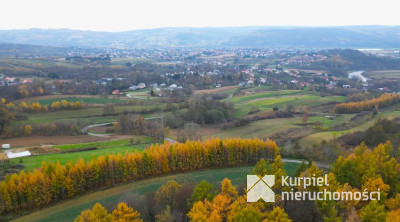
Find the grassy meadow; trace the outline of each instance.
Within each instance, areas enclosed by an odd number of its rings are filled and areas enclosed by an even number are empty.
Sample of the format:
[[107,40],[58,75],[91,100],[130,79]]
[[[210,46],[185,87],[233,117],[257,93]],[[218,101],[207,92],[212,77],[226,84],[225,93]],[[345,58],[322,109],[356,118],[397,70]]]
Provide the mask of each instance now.
[[126,145],[110,146],[112,147],[101,148],[94,150],[76,152],[66,153],[60,153],[40,155],[21,158],[12,159],[11,161],[17,163],[23,164],[26,170],[31,170],[36,169],[40,167],[42,162],[47,161],[55,163],[58,161],[63,165],[71,161],[75,162],[79,159],[83,158],[86,162],[91,159],[102,155],[113,154],[121,153],[122,155],[126,152],[130,152],[141,151],[147,148],[150,144],[144,144],[134,145],[124,144]]

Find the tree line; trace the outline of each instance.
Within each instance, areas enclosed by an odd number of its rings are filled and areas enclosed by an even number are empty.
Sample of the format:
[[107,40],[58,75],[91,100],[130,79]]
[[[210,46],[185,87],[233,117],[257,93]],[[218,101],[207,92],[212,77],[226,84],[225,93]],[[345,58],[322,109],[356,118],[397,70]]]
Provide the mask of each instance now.
[[342,103],[335,105],[334,110],[334,112],[339,113],[355,113],[363,111],[369,111],[380,108],[383,108],[399,102],[400,100],[400,95],[398,94],[384,93],[386,94],[381,95],[380,97],[362,101],[358,102]]
[[[153,196],[149,195],[153,199],[142,202],[133,198],[128,204],[138,210],[145,221],[213,221],[217,222],[228,221],[288,221],[301,219],[305,221],[365,221],[369,222],[392,221],[397,221],[400,216],[400,165],[397,158],[391,158],[389,154],[393,148],[389,140],[384,144],[380,144],[372,149],[368,147],[363,143],[347,156],[340,156],[332,166],[331,173],[320,169],[311,161],[308,165],[303,162],[294,173],[296,177],[324,177],[327,173],[327,185],[303,187],[301,183],[293,187],[293,191],[320,192],[324,191],[353,193],[358,192],[380,192],[380,200],[358,200],[354,199],[328,200],[284,200],[273,203],[265,203],[261,201],[254,203],[247,203],[245,190],[235,188],[228,179],[223,180],[217,193],[212,184],[202,181],[193,188],[185,184],[181,185],[175,181],[170,181],[158,189]],[[272,188],[276,195],[275,199],[280,200],[283,191],[288,192],[291,188],[283,186],[280,178],[286,175],[280,155],[276,155],[273,162],[260,159],[253,170],[253,175],[275,175],[276,180]],[[144,203],[153,206],[149,208],[143,208]]]
[[278,148],[272,140],[246,139],[235,139],[211,139],[204,141],[189,141],[182,143],[154,145],[142,152],[109,155],[101,156],[86,162],[82,158],[75,163],[71,162],[63,166],[59,163],[43,162],[41,168],[30,172],[22,171],[18,174],[7,175],[5,180],[0,183],[0,212],[4,214],[42,207],[56,201],[67,199],[91,190],[114,185],[119,183],[167,174],[207,168],[226,167],[255,163],[259,158],[274,159],[278,152]]
[[123,202],[122,202],[118,204],[117,209],[113,210],[111,214],[109,214],[105,208],[100,204],[98,203],[94,205],[92,209],[89,209],[81,212],[79,216],[75,218],[74,222],[142,222],[144,221],[138,217],[140,217],[140,213],[136,211],[125,203]]
[[16,107],[23,112],[34,113],[43,112],[54,111],[72,109],[79,109],[83,107],[83,104],[79,101],[73,102],[69,102],[66,100],[63,100],[59,101],[55,101],[50,105],[42,105],[38,102],[35,102],[28,104],[24,101],[22,102]]
[[80,132],[80,128],[77,121],[71,121],[65,120],[67,121],[57,121],[53,123],[45,124],[47,123],[41,124],[28,124],[7,128],[4,131],[4,135],[10,138],[12,137],[35,136],[47,136],[64,135],[62,136],[69,135],[78,135]]

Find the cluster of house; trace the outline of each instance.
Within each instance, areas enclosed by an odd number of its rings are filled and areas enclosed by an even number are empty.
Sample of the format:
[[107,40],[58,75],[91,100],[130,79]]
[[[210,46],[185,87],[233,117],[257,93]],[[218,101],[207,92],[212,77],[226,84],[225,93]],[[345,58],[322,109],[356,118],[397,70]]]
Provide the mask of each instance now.
[[309,55],[305,54],[305,55],[296,56],[294,57],[284,58],[277,60],[283,65],[298,64],[302,64],[302,65],[306,64],[310,64],[316,62],[316,61],[320,61],[327,60],[327,56],[322,55],[318,54],[313,54]]
[[94,84],[106,86],[109,85],[111,85],[112,81],[115,80],[122,81],[125,79],[123,78],[119,78],[113,77],[115,78],[108,77],[104,77],[96,81],[93,81]]
[[[169,92],[169,93],[175,90],[176,89],[182,89],[183,87],[176,84],[172,84],[168,86],[164,83],[160,84],[156,83],[154,83],[148,86],[153,89],[153,93],[156,95],[161,96],[159,97],[164,96]],[[137,85],[133,85],[128,89],[133,91],[143,89],[147,87],[145,83],[140,83]],[[120,90],[115,89],[117,90],[113,90],[112,93],[114,95],[125,95],[125,93],[120,91]]]
[[[129,88],[129,89],[134,91],[140,89],[142,89],[146,88],[146,84],[144,83],[140,83],[137,85],[133,85],[130,87]],[[158,86],[156,82],[155,84],[157,86]]]
[[32,79],[30,78],[26,78],[12,77],[6,76],[2,74],[0,74],[0,86],[15,86],[15,85],[31,83],[32,81]]

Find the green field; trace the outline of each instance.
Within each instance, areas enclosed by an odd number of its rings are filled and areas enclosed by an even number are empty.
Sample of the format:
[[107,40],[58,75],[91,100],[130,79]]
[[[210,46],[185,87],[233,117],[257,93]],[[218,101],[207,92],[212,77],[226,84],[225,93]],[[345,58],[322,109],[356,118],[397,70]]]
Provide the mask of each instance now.
[[[322,123],[323,123],[323,129],[328,129],[338,124],[347,123],[349,122],[351,118],[355,116],[357,114],[321,114],[323,115],[314,116],[309,118],[308,123],[313,123],[318,121]],[[335,116],[337,117],[333,119],[329,119],[324,116]]]
[[[251,174],[252,170],[254,166],[245,166],[241,167],[219,169],[206,170],[159,177],[132,182],[116,187],[91,193],[65,201],[35,212],[26,216],[19,218],[13,221],[47,221],[51,222],[56,221],[60,222],[67,221],[72,221],[81,211],[92,207],[96,203],[100,203],[107,206],[114,205],[116,206],[119,203],[122,196],[126,196],[139,197],[153,191],[155,191],[162,185],[171,180],[175,180],[181,183],[185,182],[195,182],[197,183],[204,179],[215,185],[221,182],[224,178],[228,178],[232,181],[233,185],[237,186],[246,182],[246,175]],[[284,163],[284,166],[289,176],[293,176],[299,164],[293,163]]]
[[298,122],[300,123],[300,119],[295,117],[291,118],[278,118],[262,120],[252,122],[244,126],[228,129],[212,135],[214,137],[218,137],[222,138],[229,137],[254,138],[255,137],[263,139],[271,136],[276,133],[281,132],[287,130],[291,128],[297,128],[301,126],[294,124]]
[[229,100],[235,104],[234,117],[239,118],[247,116],[252,107],[258,107],[260,111],[266,111],[271,110],[276,107],[277,108],[281,108],[288,105],[314,107],[323,104],[331,102],[344,102],[347,98],[343,96],[330,96],[322,97],[314,94],[307,91],[295,90],[283,90],[279,91],[266,91],[261,93],[257,93],[243,96],[234,97]]
[[19,163],[20,159],[22,159],[22,163],[25,167],[25,169],[30,170],[36,169],[40,167],[42,162],[45,161],[57,162],[58,160],[61,164],[65,164],[71,161],[76,161],[81,158],[87,161],[91,159],[102,155],[111,154],[121,153],[122,155],[126,152],[142,151],[151,144],[140,144],[138,145],[123,145],[115,147],[102,148],[94,150],[77,152],[67,153],[61,153],[42,155],[13,159],[12,162]]
[[[71,144],[59,145],[53,146],[63,151],[73,150],[75,149],[92,148],[90,147],[104,148],[122,146],[130,146],[130,139],[126,139],[112,140],[95,142],[76,144]],[[133,138],[133,142],[141,141],[139,142],[142,143],[148,144],[152,142],[152,138],[143,136],[134,136]]]
[[260,93],[253,94],[242,96],[234,97],[230,100],[235,103],[235,104],[240,103],[248,102],[252,100],[265,98],[272,97],[277,97],[287,95],[300,94],[298,93],[304,92],[301,90],[282,90],[278,91],[267,91]]
[[67,98],[60,98],[44,99],[33,101],[31,102],[38,102],[42,105],[50,105],[54,102],[58,101],[65,100],[69,102],[74,102],[79,101],[85,104],[98,104],[117,103],[121,103],[125,101],[114,98],[90,98],[78,97],[80,98],[74,97],[69,97]]
[[[96,123],[111,122],[118,118],[115,116],[103,116],[103,107],[98,107],[96,108],[85,108],[77,110],[65,110],[54,112],[39,113],[27,114],[28,119],[26,120],[16,121],[12,123],[16,125],[34,123],[42,123],[40,124],[49,123],[53,123],[60,120],[68,120],[80,118],[82,123],[88,123],[86,122]],[[155,107],[164,108],[167,104],[160,104],[160,105],[124,106],[116,106],[115,110],[117,114],[123,113],[125,111],[132,111],[139,112],[143,110],[157,108]],[[92,116],[96,121],[89,121]],[[146,117],[149,115],[144,115],[142,116]]]
[[290,97],[274,98],[268,99],[249,102],[248,104],[260,107],[267,107],[271,108],[275,107],[282,108],[284,104],[285,105],[289,105],[290,104],[296,106],[306,106],[310,107],[320,105],[326,103],[335,101],[336,102],[343,102],[347,99],[343,96],[332,96],[322,97],[314,95],[305,95],[303,96]]
[[386,112],[381,112],[377,114],[374,118],[360,125],[347,130],[337,131],[332,131],[318,132],[305,137],[300,139],[299,143],[303,145],[312,145],[321,142],[322,140],[326,140],[327,141],[332,139],[335,137],[339,137],[350,132],[363,131],[367,130],[370,127],[380,118],[385,118],[390,120],[395,118],[400,117],[400,112],[398,111],[390,111]]
[[380,70],[376,71],[368,71],[363,74],[364,75],[367,77],[375,79],[380,79],[380,80],[384,79],[389,80],[400,80],[400,70]]

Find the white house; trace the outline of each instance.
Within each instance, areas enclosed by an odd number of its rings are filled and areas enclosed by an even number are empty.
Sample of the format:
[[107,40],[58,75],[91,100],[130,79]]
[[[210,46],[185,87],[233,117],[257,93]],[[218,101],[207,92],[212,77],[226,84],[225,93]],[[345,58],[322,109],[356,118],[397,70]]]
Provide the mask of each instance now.
[[139,83],[138,86],[139,89],[142,89],[146,87],[146,84],[144,83]]
[[177,86],[176,84],[173,84],[169,86],[168,89],[172,91],[173,90],[178,87]]
[[10,144],[2,144],[2,148],[5,149],[9,149],[10,148]]
[[139,88],[135,85],[131,85],[133,86],[129,87],[130,90],[137,90]]

